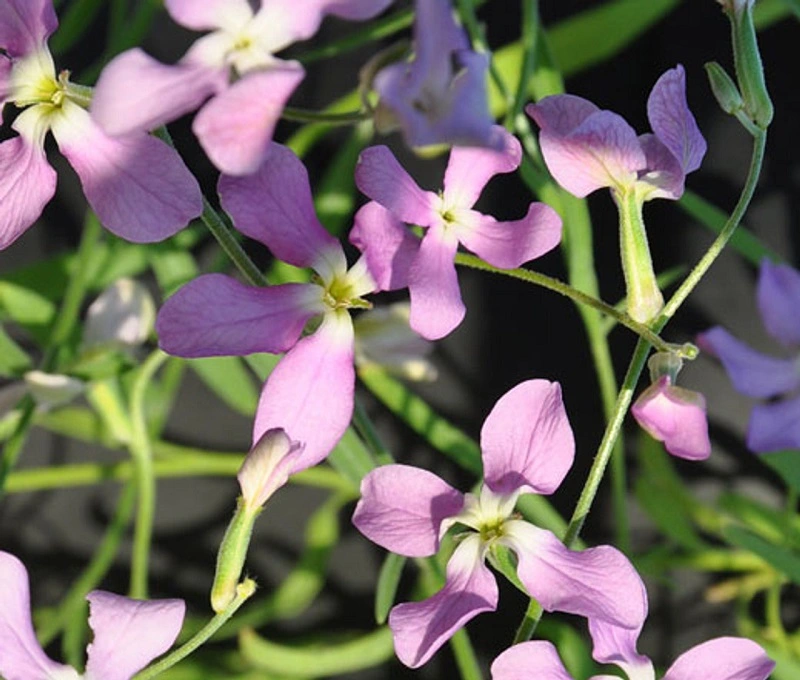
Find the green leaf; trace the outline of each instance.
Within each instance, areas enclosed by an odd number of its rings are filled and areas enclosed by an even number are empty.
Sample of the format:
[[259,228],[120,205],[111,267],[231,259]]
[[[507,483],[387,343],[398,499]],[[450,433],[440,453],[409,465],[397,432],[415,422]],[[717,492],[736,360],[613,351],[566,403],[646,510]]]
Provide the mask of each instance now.
[[402,572],[408,558],[404,556],[389,552],[386,557],[381,567],[376,588],[375,605],[375,619],[378,624],[384,624],[388,617],[389,611],[394,604],[397,590]]
[[103,0],[73,0],[66,12],[62,12],[59,18],[59,27],[49,41],[49,46],[54,54],[62,54],[75,45],[84,35],[88,29],[92,27],[92,23],[95,19],[103,5]]
[[800,19],[800,0],[761,0],[753,7],[753,21],[757,30],[763,30],[776,23],[790,16],[794,15],[795,18]]
[[151,255],[150,263],[164,297],[165,299],[181,286],[196,277],[199,273],[197,263],[191,254],[174,242],[156,244]]
[[800,553],[781,546],[777,546],[746,529],[738,526],[731,525],[723,528],[723,537],[731,544],[749,551],[759,556],[778,571],[782,573],[794,582],[800,584]]
[[244,629],[239,637],[240,649],[245,659],[258,669],[268,672],[281,674],[289,678],[324,677],[353,672],[382,664],[394,657],[394,649],[391,631],[388,627],[382,627],[370,633],[340,642],[330,642],[331,633],[326,633],[324,641],[313,642],[302,645],[283,645],[268,641],[251,629]]
[[40,344],[44,345],[49,337],[50,326],[56,315],[56,306],[50,300],[31,290],[6,281],[0,281],[0,311],[5,312],[6,317],[18,324],[31,334]]
[[800,493],[800,451],[796,450],[788,450],[784,451],[762,454],[758,456],[759,459],[773,469],[781,477],[788,487]]
[[355,431],[352,427],[348,427],[342,438],[328,457],[328,461],[333,468],[339,472],[342,476],[351,481],[354,487],[358,488],[363,477],[377,466],[367,448]]
[[187,360],[188,364],[210,390],[232,409],[237,412],[249,417],[254,415],[259,395],[250,373],[246,368],[241,357],[227,357],[212,357]]
[[[687,189],[678,203],[681,208],[716,234],[721,231],[728,219],[728,214],[697,194]],[[753,264],[759,266],[763,259],[767,258],[775,262],[780,262],[783,258],[760,241],[761,240],[741,224],[737,228],[730,241],[730,245]]]
[[19,377],[32,366],[32,361],[25,351],[7,334],[4,329],[0,325],[0,376],[9,378],[14,377]]
[[731,515],[741,523],[766,540],[775,543],[783,543],[788,539],[800,546],[800,518],[794,515],[789,521],[785,512],[771,508],[755,500],[730,492],[720,494],[718,502],[720,507]]

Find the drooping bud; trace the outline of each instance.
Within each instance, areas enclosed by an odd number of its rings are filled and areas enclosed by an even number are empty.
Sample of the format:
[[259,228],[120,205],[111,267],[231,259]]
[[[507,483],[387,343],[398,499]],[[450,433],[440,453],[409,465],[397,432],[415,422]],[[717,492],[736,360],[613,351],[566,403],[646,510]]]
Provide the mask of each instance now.
[[153,330],[156,314],[155,305],[151,296],[145,287],[133,279],[125,278],[118,280],[101,294],[88,308],[83,338],[83,346],[87,349],[103,346],[110,346],[125,349],[141,345]]
[[61,406],[71,401],[85,390],[87,384],[78,379],[63,374],[52,374],[36,370],[25,373],[23,377],[28,390],[39,406],[46,409]]

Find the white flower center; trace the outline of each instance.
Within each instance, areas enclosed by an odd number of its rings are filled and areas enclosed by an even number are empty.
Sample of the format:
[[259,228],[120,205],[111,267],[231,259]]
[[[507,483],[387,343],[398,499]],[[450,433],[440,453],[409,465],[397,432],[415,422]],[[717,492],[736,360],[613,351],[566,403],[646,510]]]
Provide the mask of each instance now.
[[485,484],[478,495],[466,493],[463,508],[459,514],[444,521],[442,531],[457,523],[467,526],[477,531],[483,545],[486,549],[504,536],[506,532],[506,522],[511,518],[519,493],[518,491],[508,494],[497,494],[491,491]]

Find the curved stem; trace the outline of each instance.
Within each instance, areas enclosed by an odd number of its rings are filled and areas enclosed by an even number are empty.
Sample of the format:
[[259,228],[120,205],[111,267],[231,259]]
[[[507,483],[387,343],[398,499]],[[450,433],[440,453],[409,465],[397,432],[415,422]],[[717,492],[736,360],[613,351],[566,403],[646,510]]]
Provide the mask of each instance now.
[[535,630],[538,625],[543,613],[543,608],[536,599],[531,598],[524,617],[518,628],[517,632],[511,645],[530,640]]
[[134,676],[134,680],[147,680],[162,673],[187,657],[216,633],[254,593],[256,589],[255,581],[246,578],[236,589],[236,595],[227,608],[212,618],[199,632],[183,645],[160,661],[147,668]]
[[593,308],[611,317],[637,334],[650,345],[661,351],[671,351],[675,348],[664,341],[648,327],[633,320],[629,316],[610,305],[600,300],[556,279],[534,271],[521,268],[506,270],[494,267],[475,256],[464,253],[456,253],[455,263],[476,269],[503,275],[537,285],[565,296],[576,302]]
[[512,129],[516,127],[516,118],[521,115],[525,102],[529,97],[529,82],[535,71],[539,20],[538,0],[522,0],[521,4],[522,16],[522,29],[521,42],[525,47],[518,85],[513,101],[507,112],[505,120],[505,128]]
[[331,125],[353,125],[372,118],[372,113],[362,110],[339,113],[329,113],[321,111],[316,111],[290,107],[284,107],[280,117],[286,120],[305,123],[323,123]]
[[137,490],[137,505],[131,566],[130,597],[137,599],[146,599],[148,595],[148,577],[149,557],[155,508],[156,489],[151,446],[144,407],[147,388],[156,372],[169,357],[162,350],[155,350],[141,366],[132,387],[130,410],[132,429],[132,436],[129,448],[135,468],[135,482]]

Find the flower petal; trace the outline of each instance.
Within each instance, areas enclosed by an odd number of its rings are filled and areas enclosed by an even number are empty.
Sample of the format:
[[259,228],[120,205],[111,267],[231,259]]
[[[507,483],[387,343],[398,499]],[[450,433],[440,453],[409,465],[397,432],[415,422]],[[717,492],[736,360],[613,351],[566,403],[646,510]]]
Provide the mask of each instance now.
[[497,174],[512,172],[518,168],[521,160],[521,146],[518,140],[501,126],[494,126],[494,130],[504,146],[498,150],[476,147],[454,147],[451,152],[444,178],[443,200],[446,206],[453,207],[471,208],[478,199],[483,189],[490,179]]
[[505,523],[506,537],[502,541],[516,552],[518,559],[518,573],[520,580],[532,596],[537,599],[546,611],[560,611],[590,618],[598,618],[621,627],[636,628],[641,626],[647,615],[647,601],[643,583],[628,559],[618,550],[609,546],[601,546],[581,551],[568,550],[552,533],[520,520],[510,520]]
[[361,485],[361,496],[354,513],[352,521],[358,530],[373,542],[392,552],[411,557],[423,557],[435,554],[439,548],[441,521],[459,513],[465,500],[461,493],[432,473],[422,469],[403,465],[387,465],[372,470],[363,479]]
[[[0,674],[8,680],[30,680],[55,676],[68,680],[70,668],[54,662],[47,657],[38,642],[32,625],[31,616],[28,573],[21,561],[9,553],[0,551],[0,621]],[[76,680],[80,677],[73,671],[72,677]]]
[[51,0],[0,0],[0,49],[4,50],[13,58],[18,58],[32,53],[45,46],[48,37],[56,30],[58,23],[53,5]]
[[94,640],[88,647],[87,676],[107,680],[128,680],[152,660],[170,648],[180,632],[185,614],[185,602],[179,599],[139,601],[96,589],[87,596],[90,606],[89,623],[94,633]]
[[651,185],[652,189],[643,194],[643,200],[649,200],[656,198],[666,198],[670,200],[677,200],[683,195],[685,183],[685,174],[678,161],[672,153],[659,139],[656,135],[647,133],[639,136],[639,140],[646,157],[646,173],[639,177],[639,183],[645,183]]
[[394,607],[390,612],[389,625],[393,633],[396,654],[402,663],[411,668],[416,668],[426,663],[437,650],[458,630],[479,613],[496,609],[498,597],[498,590],[495,578],[483,563],[482,547],[478,534],[473,534],[465,539],[456,549],[447,565],[445,586],[432,597],[420,602],[403,603]]
[[800,448],[800,396],[776,403],[758,405],[753,408],[748,426],[747,439],[747,447],[758,453],[763,453]]
[[800,316],[797,311],[800,307],[800,272],[786,265],[774,264],[765,259],[761,265],[757,290],[757,303],[765,326],[770,335],[787,347],[800,346]]
[[706,401],[702,394],[671,385],[669,376],[665,375],[645,390],[632,406],[631,411],[638,423],[655,439],[663,442],[668,452],[675,456],[689,460],[702,460],[708,458],[711,452],[706,411]]
[[0,249],[4,249],[12,243],[39,218],[45,205],[50,201],[55,192],[57,179],[55,171],[47,162],[43,146],[44,130],[29,129],[29,124],[35,124],[33,108],[20,114],[14,124],[14,128],[21,131],[21,135],[0,143]]
[[290,96],[305,76],[302,66],[297,62],[277,62],[279,64],[262,71],[251,72],[209,101],[199,112],[194,120],[192,129],[212,162],[224,173],[231,175],[248,175],[256,172],[265,159],[269,149],[275,127]]
[[667,71],[658,79],[651,92],[647,104],[647,113],[650,124],[657,137],[666,146],[679,162],[685,174],[698,169],[707,150],[706,143],[688,106],[686,95],[685,73],[682,65],[679,65]]
[[701,349],[709,350],[720,358],[736,390],[746,395],[754,397],[770,397],[795,390],[800,386],[800,372],[795,359],[782,359],[761,354],[735,338],[723,328],[715,327],[697,337]]
[[559,134],[546,128],[540,133],[540,143],[543,156],[550,172],[560,185],[581,199],[601,187],[629,186],[636,180],[638,172],[646,167],[646,158],[635,132],[622,117],[612,112],[600,110],[590,115],[567,134]]
[[491,680],[574,680],[565,669],[554,645],[547,641],[530,641],[514,645],[499,655],[491,665]]
[[255,444],[268,429],[282,428],[291,439],[306,446],[296,460],[292,472],[312,467],[326,457],[338,442],[349,425],[353,409],[355,378],[352,322],[346,312],[333,312],[325,315],[322,325],[315,333],[300,340],[278,364],[268,378],[262,391],[255,418],[253,438]]
[[439,199],[431,192],[422,190],[400,164],[392,152],[385,146],[372,146],[361,152],[355,171],[355,178],[358,188],[366,195],[386,208],[397,218],[407,223],[422,226],[430,226],[439,218],[435,207]]
[[649,658],[638,653],[637,646],[642,626],[635,628],[622,628],[600,619],[591,619],[588,624],[593,643],[592,657],[600,663],[617,665],[624,671],[629,678],[651,678],[655,680],[655,675],[652,663]]
[[523,382],[511,389],[499,399],[486,419],[481,431],[481,444],[485,481],[492,491],[499,494],[508,494],[521,488],[541,494],[550,494],[560,485],[573,463],[575,448],[574,438],[563,403],[560,384],[538,379]]
[[160,140],[145,133],[137,133],[117,138],[108,137],[92,120],[89,113],[65,99],[62,115],[54,118],[52,129],[61,151],[78,174],[87,199],[103,225],[118,236],[135,243],[146,243],[164,240],[183,228],[202,213],[202,195],[197,182],[176,151]]
[[562,234],[562,221],[558,214],[549,206],[543,203],[531,203],[526,217],[516,221],[499,222],[492,217],[469,211],[476,217],[458,233],[459,241],[467,248],[495,267],[506,269],[512,269],[539,257],[553,249],[560,243]]
[[334,15],[343,19],[359,21],[369,19],[380,13],[390,5],[393,0],[313,0],[312,4],[316,5],[321,13]]
[[117,136],[153,130],[197,108],[208,98],[226,86],[228,77],[225,69],[215,69],[200,63],[184,62],[170,66],[159,63],[137,47],[115,57],[102,71],[92,96],[91,113],[94,119],[107,134]]
[[717,680],[765,680],[776,665],[758,644],[749,639],[730,637],[720,637],[696,646],[681,655],[669,669],[662,680],[706,680],[710,678]]
[[253,511],[264,505],[277,489],[283,486],[288,480],[297,458],[302,452],[303,447],[301,443],[290,440],[282,429],[277,428],[266,431],[248,453],[237,475],[242,497],[246,505]]
[[266,245],[278,259],[299,267],[326,267],[335,271],[346,271],[346,261],[340,243],[323,228],[315,213],[307,171],[300,159],[287,147],[273,143],[269,146],[268,157],[254,174],[240,177],[221,175],[218,187],[222,207],[230,214],[237,229],[246,235]]
[[156,327],[161,348],[174,356],[195,357],[235,355],[241,356],[259,352],[279,353],[287,351],[297,342],[307,321],[324,310],[321,287],[313,284],[286,284],[262,288],[248,286],[222,274],[210,274],[201,276],[185,285],[165,302],[158,315]]
[[534,104],[527,105],[525,111],[537,124],[542,131],[558,136],[567,136],[590,116],[600,110],[595,104],[581,97],[567,94],[547,96]]
[[453,234],[446,232],[440,227],[434,227],[428,231],[421,243],[418,254],[411,266],[409,273],[409,288],[411,304],[410,324],[413,329],[425,338],[431,340],[439,339],[447,335],[459,325],[465,316],[466,310],[461,298],[454,260],[458,242]]
[[252,17],[253,13],[248,0],[204,0],[200,3],[196,0],[165,0],[165,7],[173,20],[189,29],[200,31],[240,26]]
[[354,220],[354,225],[349,235],[350,242],[358,248],[366,259],[369,271],[380,290],[395,290],[407,287],[410,267],[419,250],[420,240],[384,207],[375,201],[371,201],[357,211]]

